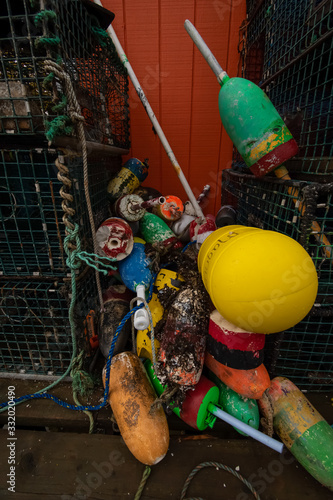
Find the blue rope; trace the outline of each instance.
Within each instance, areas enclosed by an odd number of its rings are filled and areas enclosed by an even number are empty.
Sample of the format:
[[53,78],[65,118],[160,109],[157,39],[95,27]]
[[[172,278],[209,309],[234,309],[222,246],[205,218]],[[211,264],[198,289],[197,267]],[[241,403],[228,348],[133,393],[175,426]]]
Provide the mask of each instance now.
[[192,241],[191,241],[187,243],[185,247],[181,250],[181,253],[184,253],[188,247],[197,242],[196,240]]

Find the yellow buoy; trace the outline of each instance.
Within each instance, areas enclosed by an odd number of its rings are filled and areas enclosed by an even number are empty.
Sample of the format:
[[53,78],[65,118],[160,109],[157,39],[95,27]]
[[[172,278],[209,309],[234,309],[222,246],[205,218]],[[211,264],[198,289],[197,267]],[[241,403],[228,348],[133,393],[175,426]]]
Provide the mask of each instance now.
[[237,225],[219,228],[205,240],[200,249],[198,257],[198,265],[204,284],[217,310],[230,322],[246,331],[260,333],[273,333],[289,329],[303,319],[312,307],[316,297],[318,286],[317,273],[312,259],[302,246],[293,239],[278,232]]

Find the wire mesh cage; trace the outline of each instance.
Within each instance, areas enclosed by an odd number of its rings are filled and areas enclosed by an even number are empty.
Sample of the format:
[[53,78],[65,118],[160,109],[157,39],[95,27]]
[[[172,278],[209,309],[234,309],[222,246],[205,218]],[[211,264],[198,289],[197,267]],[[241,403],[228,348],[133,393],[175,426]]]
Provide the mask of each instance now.
[[276,0],[266,0],[249,4],[250,11],[247,29],[247,48],[243,68],[244,76],[260,86],[266,93],[284,120],[299,145],[299,154],[286,163],[289,171],[297,174],[322,176],[324,181],[333,171],[332,153],[333,145],[332,92],[333,73],[332,67],[333,0],[304,0],[298,1]]
[[[68,318],[68,310],[70,298],[70,282],[63,281],[47,282],[38,280],[32,281],[9,281],[2,279],[0,283],[0,372],[28,374],[55,376],[63,374],[70,364],[72,353],[71,328]],[[86,347],[83,324],[84,318],[90,311],[96,308],[97,291],[93,272],[89,270],[82,273],[82,278],[78,277],[78,293],[75,314],[76,334],[79,349]]]
[[333,279],[332,275],[333,237],[333,209],[332,205],[333,183],[327,184],[291,181],[284,181],[269,177],[260,179],[254,178],[254,176],[231,170],[224,170],[222,178],[222,204],[233,204],[237,212],[237,223],[280,232],[291,237],[300,243],[310,254],[317,270],[319,281],[318,294],[312,310],[302,321],[288,331],[268,336],[266,344],[266,364],[271,376],[286,376],[302,389],[317,391],[331,390],[333,386]]
[[[42,2],[34,0],[3,0],[0,5],[0,138],[15,133],[20,140],[25,136],[36,136],[43,140],[45,132],[48,139],[54,141],[57,136],[75,136],[75,127],[69,116],[68,99],[64,83],[45,67],[45,59],[58,63],[71,81],[84,118],[86,140],[127,149],[129,145],[129,125],[128,82],[127,73],[116,52],[114,45],[91,10],[95,4],[82,0],[46,0]],[[104,18],[110,23],[114,16],[105,10]]]
[[[63,221],[63,210],[60,190],[64,185],[58,178],[58,169],[55,164],[55,160],[62,159],[61,151],[34,148],[29,150],[0,150],[0,275],[11,276],[64,276],[68,271],[66,264],[66,253],[64,248],[65,228]],[[94,221],[97,226],[108,216],[109,204],[107,198],[106,185],[112,174],[112,170],[120,167],[121,157],[100,157],[89,160],[89,193],[94,216]],[[87,206],[84,193],[84,185],[82,157],[73,154],[65,159],[72,185],[66,190],[74,197],[71,206],[75,211],[72,220],[79,224],[82,249],[93,249],[92,237]]]

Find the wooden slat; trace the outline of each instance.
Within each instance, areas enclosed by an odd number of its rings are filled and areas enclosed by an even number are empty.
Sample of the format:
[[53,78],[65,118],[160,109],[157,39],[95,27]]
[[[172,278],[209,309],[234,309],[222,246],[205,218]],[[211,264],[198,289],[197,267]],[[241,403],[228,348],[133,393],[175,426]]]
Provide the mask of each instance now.
[[[82,498],[94,500],[118,500],[126,498],[133,499],[141,479],[145,467],[133,457],[120,437],[114,436],[40,432],[36,431],[18,431],[16,445],[16,490],[14,495],[7,490],[6,476],[8,449],[5,445],[7,438],[7,431],[1,430],[0,438],[3,445],[0,449],[0,458],[2,472],[0,480],[0,498],[14,498],[18,500],[38,499],[49,500],[66,500]],[[287,500],[298,500],[305,498],[320,500],[330,500],[333,494],[323,487],[300,466],[288,452],[282,456],[260,444],[251,441],[207,439],[197,440],[171,439],[168,454],[158,465],[154,466],[143,493],[141,500],[161,500],[180,497],[180,493],[187,476],[199,463],[210,461],[220,462],[232,468],[237,468],[246,478],[250,477],[261,496],[262,500],[282,499]],[[253,499],[252,495],[243,483],[227,472],[211,468],[202,471],[195,477],[188,491],[188,496],[199,496],[209,500],[220,498],[242,500]]]

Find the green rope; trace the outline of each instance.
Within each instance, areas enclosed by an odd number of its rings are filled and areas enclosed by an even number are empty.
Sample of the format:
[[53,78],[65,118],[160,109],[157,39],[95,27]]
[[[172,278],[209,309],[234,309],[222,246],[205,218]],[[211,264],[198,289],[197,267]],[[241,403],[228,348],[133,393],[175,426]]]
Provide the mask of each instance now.
[[151,472],[151,468],[148,466],[146,466],[139,486],[134,498],[134,500],[138,500],[140,499],[144,488],[148,478]]
[[50,72],[44,79],[42,83],[43,86],[46,87],[50,84],[52,83],[54,76],[55,76],[53,72]]
[[48,140],[52,142],[56,136],[63,135],[61,134],[69,135],[73,132],[74,126],[71,120],[68,116],[64,115],[60,115],[56,117],[50,122],[45,122],[46,129],[45,134]]
[[[83,406],[78,398],[78,393],[83,396],[85,396],[91,393],[94,387],[94,383],[90,375],[86,371],[82,370],[83,359],[84,353],[83,349],[78,356],[73,359],[71,364],[72,368],[70,373],[72,380],[73,399],[76,405]],[[86,410],[82,411],[88,416],[89,420],[89,434],[92,434],[94,430],[94,419],[91,411]]]
[[50,21],[48,20],[53,20],[56,18],[56,14],[54,11],[50,10],[43,10],[36,14],[35,18],[34,19],[34,24],[37,26],[41,21],[45,20]]
[[36,48],[40,46],[45,47],[49,46],[50,47],[55,47],[59,45],[60,43],[60,39],[58,36],[50,37],[43,36],[35,40],[35,44]]
[[190,483],[196,473],[197,473],[204,468],[209,467],[213,467],[217,469],[221,469],[226,471],[233,475],[237,478],[241,480],[250,490],[253,494],[256,499],[260,500],[259,494],[256,492],[250,482],[246,480],[243,476],[234,470],[229,467],[217,462],[203,462],[194,468],[187,478],[185,482],[181,493],[180,500],[204,500],[200,497],[193,498],[184,498]]
[[91,29],[92,31],[98,39],[102,47],[106,47],[109,43],[109,36],[107,32],[99,26],[91,26]]
[[[67,99],[65,95],[63,95],[59,103],[52,107],[52,111],[56,112],[61,111],[63,111],[67,106]],[[54,75],[54,73],[52,77],[53,79]],[[47,76],[49,76],[52,74],[50,73],[51,74]],[[45,78],[44,81],[46,80]]]

